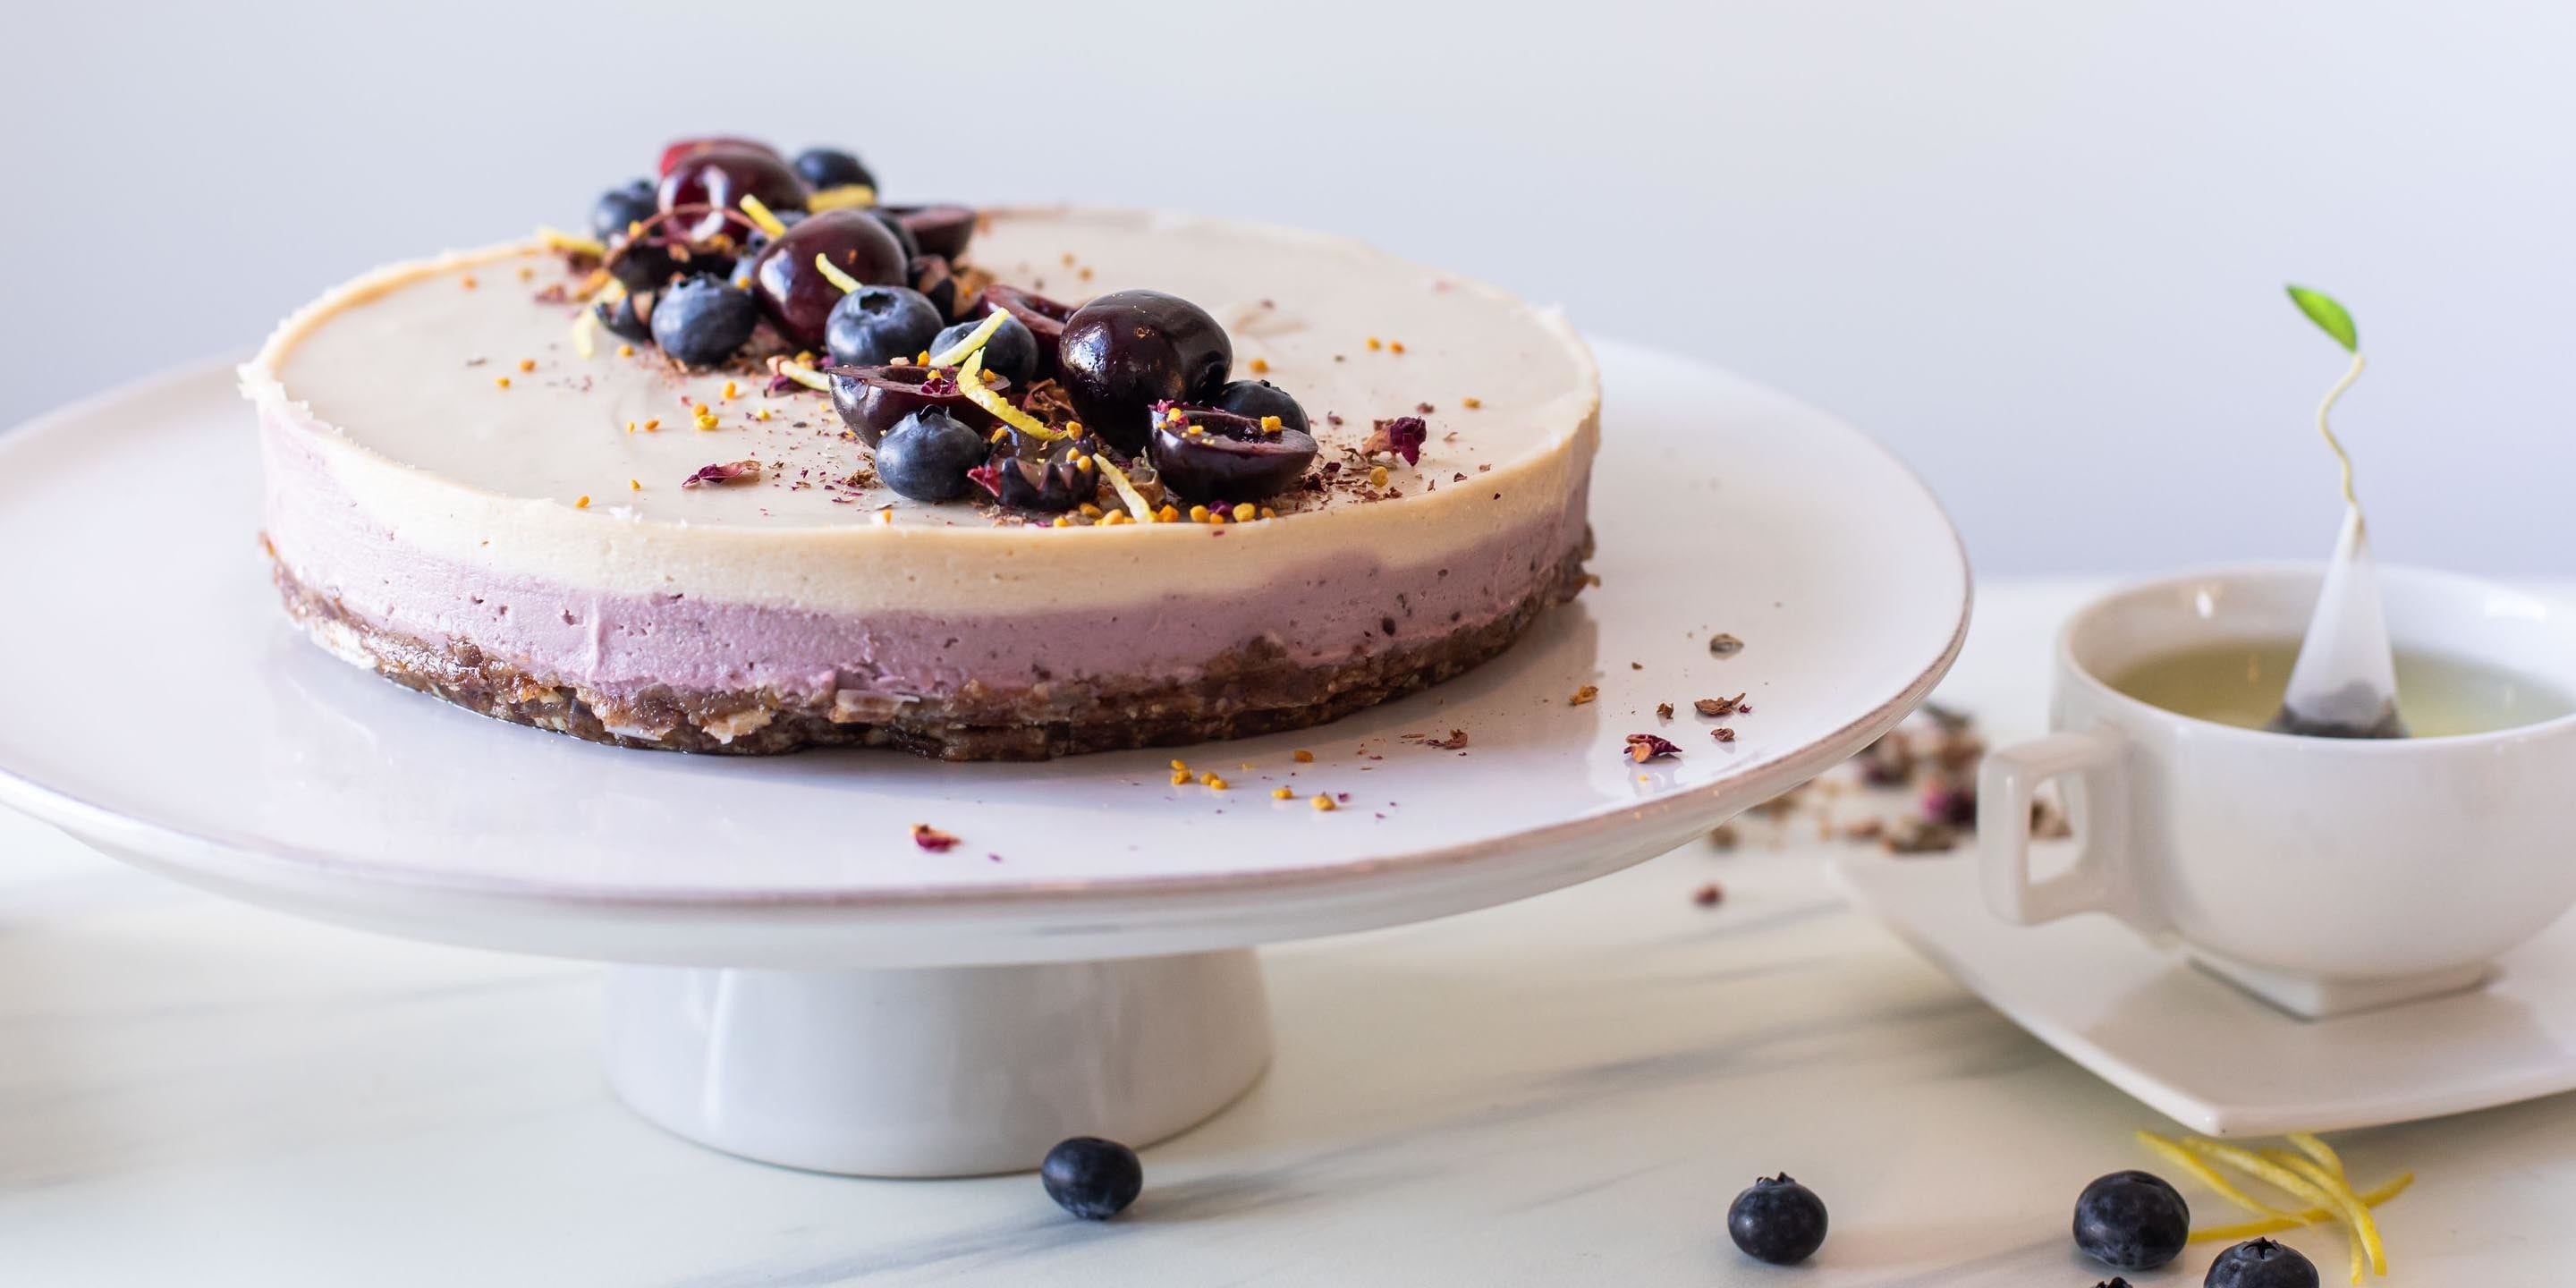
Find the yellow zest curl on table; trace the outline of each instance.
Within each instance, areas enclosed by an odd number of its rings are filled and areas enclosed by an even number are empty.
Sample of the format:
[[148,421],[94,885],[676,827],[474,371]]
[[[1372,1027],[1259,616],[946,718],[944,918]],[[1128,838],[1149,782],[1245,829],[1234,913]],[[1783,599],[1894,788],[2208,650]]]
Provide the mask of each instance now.
[[[2386,1252],[2371,1209],[2401,1194],[2413,1182],[2413,1173],[2404,1173],[2363,1194],[2353,1190],[2339,1155],[2323,1141],[2310,1133],[2291,1133],[2287,1138],[2297,1151],[2273,1149],[2260,1152],[2202,1137],[2186,1137],[2178,1142],[2141,1130],[2137,1140],[2155,1153],[2188,1171],[2223,1197],[2264,1219],[2197,1231],[2189,1236],[2191,1242],[2230,1241],[2332,1221],[2347,1228],[2350,1282],[2360,1285],[2367,1274],[2387,1275]],[[2256,1200],[2208,1166],[2214,1161],[2288,1194],[2307,1206],[2298,1212],[2287,1212]]]

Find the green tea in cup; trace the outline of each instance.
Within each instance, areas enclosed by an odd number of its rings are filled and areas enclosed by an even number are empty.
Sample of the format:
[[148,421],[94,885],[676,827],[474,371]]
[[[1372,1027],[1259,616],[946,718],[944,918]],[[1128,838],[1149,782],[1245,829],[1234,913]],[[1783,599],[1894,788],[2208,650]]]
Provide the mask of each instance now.
[[[2204,644],[2146,659],[2109,678],[2113,688],[2132,698],[2172,712],[2235,727],[2259,729],[2271,724],[2279,710],[2300,645],[2295,639]],[[2576,712],[2576,698],[2526,676],[2449,656],[2398,649],[2394,659],[2399,708],[2410,736],[2428,737],[2483,733],[2535,724]]]

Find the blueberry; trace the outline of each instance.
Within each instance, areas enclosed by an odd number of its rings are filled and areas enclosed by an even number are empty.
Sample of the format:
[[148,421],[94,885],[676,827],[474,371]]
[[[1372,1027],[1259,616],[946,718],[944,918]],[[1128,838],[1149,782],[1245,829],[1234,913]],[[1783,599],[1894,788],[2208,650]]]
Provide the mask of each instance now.
[[1827,1233],[1827,1211],[1818,1195],[1785,1174],[1757,1180],[1735,1198],[1728,1212],[1728,1233],[1740,1250],[1757,1259],[1775,1265],[1790,1265],[1807,1259],[1822,1245]]
[[899,494],[915,500],[933,502],[949,500],[964,495],[972,485],[968,472],[985,463],[988,448],[981,433],[941,411],[926,408],[905,418],[886,433],[876,448],[876,470],[881,482]]
[[600,324],[611,333],[629,341],[649,342],[653,340],[650,323],[654,299],[653,292],[627,291],[614,301],[604,299],[594,302],[592,309]]
[[2204,1280],[2204,1288],[2319,1288],[2319,1272],[2308,1258],[2294,1249],[2268,1239],[2260,1238],[2228,1247],[2213,1262]]
[[1041,1181],[1048,1195],[1069,1213],[1087,1220],[1106,1220],[1127,1208],[1140,1193],[1144,1179],[1137,1153],[1122,1144],[1094,1137],[1076,1137],[1061,1142],[1049,1151],[1040,1168]]
[[865,367],[885,365],[900,359],[910,360],[926,349],[934,349],[933,338],[939,335],[945,319],[935,304],[920,293],[904,286],[870,285],[848,294],[832,308],[826,323],[826,346],[835,365]]
[[685,279],[664,292],[651,310],[651,336],[667,355],[692,367],[714,366],[729,360],[751,338],[761,313],[749,294],[709,275]]
[[817,147],[804,150],[794,157],[793,167],[797,175],[816,191],[851,185],[875,186],[874,177],[854,154],[841,150]]
[[[1015,318],[1007,317],[983,346],[983,367],[1022,386],[1033,380],[1039,361],[1038,345],[1032,332]],[[936,354],[963,340],[986,321],[980,317],[953,325],[939,332],[929,348]]]
[[2073,1238],[2080,1251],[2118,1269],[2151,1270],[2173,1260],[2183,1250],[2189,1233],[2189,1209],[2182,1197],[2165,1180],[2143,1171],[2127,1170],[2102,1176],[2089,1184],[2080,1195],[2073,1216]]
[[1268,416],[1277,416],[1285,427],[1304,433],[1311,433],[1311,426],[1306,414],[1295,399],[1266,380],[1239,380],[1224,385],[1213,401],[1215,408],[1258,420]]
[[602,242],[623,238],[632,224],[654,217],[659,211],[657,195],[651,181],[639,178],[602,194],[593,206],[590,218],[592,231]]

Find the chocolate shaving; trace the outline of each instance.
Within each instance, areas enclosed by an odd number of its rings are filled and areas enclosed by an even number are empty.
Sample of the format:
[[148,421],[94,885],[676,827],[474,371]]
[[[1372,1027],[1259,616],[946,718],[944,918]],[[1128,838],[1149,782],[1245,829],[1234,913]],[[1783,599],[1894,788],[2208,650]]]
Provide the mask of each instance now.
[[1693,705],[1696,712],[1703,717],[1720,718],[1734,714],[1745,709],[1742,705],[1745,694],[1740,693],[1731,698],[1704,698],[1696,700]]
[[1656,713],[1660,721],[1668,721],[1672,719],[1675,713],[1675,708],[1672,703],[1666,702],[1657,704]]
[[1710,638],[1708,650],[1715,657],[1730,657],[1740,652],[1745,645],[1741,639],[1729,633],[1721,633]]
[[1452,729],[1446,739],[1427,739],[1425,745],[1446,750],[1461,750],[1467,747],[1470,738],[1465,730]]
[[756,460],[748,459],[727,463],[708,464],[683,480],[681,487],[690,488],[708,485],[726,485],[741,482],[756,482],[762,476],[763,466]]

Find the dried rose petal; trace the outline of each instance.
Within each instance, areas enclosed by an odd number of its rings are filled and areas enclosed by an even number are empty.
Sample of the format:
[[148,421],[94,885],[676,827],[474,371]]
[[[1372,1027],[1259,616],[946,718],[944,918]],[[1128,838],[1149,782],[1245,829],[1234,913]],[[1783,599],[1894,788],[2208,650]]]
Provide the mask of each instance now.
[[757,481],[762,475],[762,465],[756,460],[746,459],[727,463],[710,464],[702,467],[682,481],[683,488]]
[[1631,734],[1626,737],[1627,756],[1634,762],[1641,763],[1656,759],[1680,756],[1681,749],[1672,742],[1652,734]]
[[1398,455],[1409,465],[1418,464],[1422,447],[1428,436],[1427,423],[1417,415],[1376,420],[1371,434],[1361,447],[1362,455],[1373,455],[1383,452]]
[[925,824],[914,824],[911,828],[911,835],[914,842],[921,849],[932,852],[945,852],[960,843],[960,838]]

